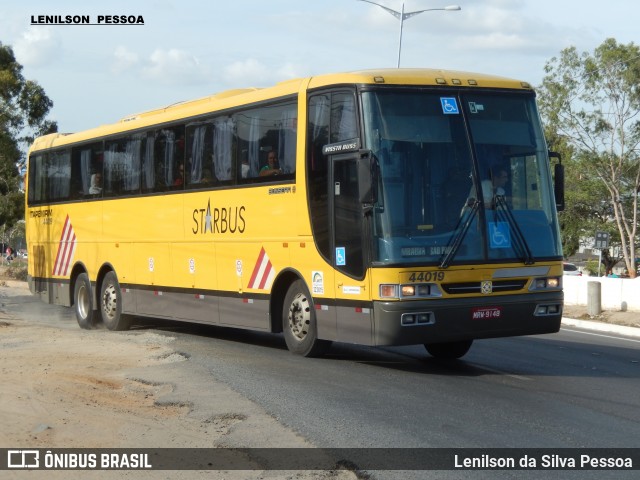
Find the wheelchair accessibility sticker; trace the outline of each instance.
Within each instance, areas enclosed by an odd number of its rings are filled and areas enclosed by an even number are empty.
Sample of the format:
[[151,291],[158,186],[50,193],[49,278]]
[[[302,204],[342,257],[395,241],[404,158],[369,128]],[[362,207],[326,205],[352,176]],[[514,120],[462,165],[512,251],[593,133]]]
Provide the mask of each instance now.
[[511,242],[509,226],[508,222],[489,222],[489,226],[490,248],[511,248]]
[[459,114],[459,110],[456,99],[455,97],[442,97],[440,98],[443,114]]

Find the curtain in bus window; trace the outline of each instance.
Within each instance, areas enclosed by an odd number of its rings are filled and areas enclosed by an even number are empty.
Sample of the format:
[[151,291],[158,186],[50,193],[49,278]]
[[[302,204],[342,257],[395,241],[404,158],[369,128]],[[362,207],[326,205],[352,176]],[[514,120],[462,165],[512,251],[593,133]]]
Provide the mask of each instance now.
[[49,155],[48,173],[47,174],[49,181],[49,194],[48,199],[52,200],[57,199],[65,199],[69,197],[70,190],[71,170],[71,158],[70,151],[59,151]]
[[328,95],[314,96],[312,102],[312,107],[314,112],[313,117],[311,120],[313,126],[312,137],[314,140],[318,138],[324,138],[322,134],[325,130],[328,124],[329,106],[330,104]]
[[120,192],[120,182],[122,174],[121,169],[121,156],[117,143],[107,145],[104,155],[104,187],[106,192],[111,193]]
[[233,138],[235,127],[233,119],[229,117],[225,118],[220,118],[215,120],[214,136],[213,140],[214,148],[214,157],[215,175],[218,180],[223,181],[227,181],[231,179],[232,165],[232,150]]
[[250,117],[249,127],[248,148],[248,157],[250,166],[249,177],[253,177],[257,176],[260,169],[260,135],[261,137],[260,121],[258,117],[255,115]]
[[29,172],[34,184],[30,184],[29,197],[30,201],[39,202],[46,200],[47,179],[46,158],[47,154],[32,156]]
[[155,149],[155,133],[148,133],[147,138],[144,158],[143,161],[143,189],[148,191],[154,189],[155,185],[155,165],[154,161]]
[[140,185],[140,176],[141,150],[144,134],[137,134],[130,138],[127,142],[123,160],[124,166],[124,182],[123,187],[125,191],[129,192],[138,190]]
[[196,127],[193,133],[193,142],[191,155],[189,184],[195,184],[200,183],[202,179],[203,163],[203,159],[205,152],[205,147],[206,125],[203,125]]
[[164,148],[163,163],[164,179],[165,185],[163,186],[170,187],[174,185],[174,155],[175,133],[170,130],[163,130],[162,133],[164,137]]
[[297,126],[297,116],[295,108],[290,108],[282,112],[281,117],[281,128],[279,132],[278,149],[280,167],[284,173],[293,173],[295,170],[296,144]]
[[351,93],[334,93],[332,97],[331,114],[331,129],[330,142],[333,143],[356,138],[357,134],[356,111],[354,97]]
[[83,193],[84,195],[88,195],[90,187],[91,167],[91,163],[92,153],[91,149],[83,149],[80,154],[80,169]]
[[328,95],[313,96],[310,102],[310,109],[311,135],[309,141],[311,142],[310,153],[310,170],[315,171],[322,166],[322,169],[327,169],[323,161],[322,148],[328,141],[328,132],[330,113],[330,100]]

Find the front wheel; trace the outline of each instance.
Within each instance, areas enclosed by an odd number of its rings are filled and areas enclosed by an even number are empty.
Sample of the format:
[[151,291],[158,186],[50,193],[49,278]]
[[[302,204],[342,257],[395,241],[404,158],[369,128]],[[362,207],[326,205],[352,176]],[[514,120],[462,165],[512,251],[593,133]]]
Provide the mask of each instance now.
[[283,330],[286,343],[288,348],[292,353],[307,357],[315,357],[323,355],[328,349],[331,343],[330,341],[317,339],[317,324],[315,312],[311,296],[306,286],[302,280],[298,279],[292,284],[287,292],[284,303],[283,312]]
[[80,327],[84,329],[94,329],[99,320],[98,313],[93,307],[93,299],[91,283],[87,274],[86,273],[82,273],[76,278],[74,290],[74,308],[77,321]]
[[127,315],[122,314],[122,295],[116,275],[112,270],[105,275],[101,285],[100,302],[100,313],[104,324],[109,330],[118,331],[127,330],[130,326],[131,318]]
[[424,345],[429,354],[438,359],[458,359],[465,355],[469,350],[474,340],[465,340],[463,341],[428,344]]

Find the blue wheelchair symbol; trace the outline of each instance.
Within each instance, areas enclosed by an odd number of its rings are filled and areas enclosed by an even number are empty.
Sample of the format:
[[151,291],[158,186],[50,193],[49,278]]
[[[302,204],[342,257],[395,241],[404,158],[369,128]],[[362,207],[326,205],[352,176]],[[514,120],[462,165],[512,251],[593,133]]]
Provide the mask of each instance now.
[[511,242],[509,226],[507,222],[489,222],[490,248],[511,248]]
[[346,264],[346,256],[345,247],[336,247],[336,265],[341,266],[345,266]]
[[459,111],[456,99],[455,97],[442,97],[440,98],[442,109],[444,114],[459,114]]

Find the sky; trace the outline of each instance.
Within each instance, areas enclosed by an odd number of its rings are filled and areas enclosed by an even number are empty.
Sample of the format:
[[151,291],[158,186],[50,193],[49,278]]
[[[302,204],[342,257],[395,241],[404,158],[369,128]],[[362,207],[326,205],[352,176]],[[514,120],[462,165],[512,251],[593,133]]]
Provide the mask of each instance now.
[[[271,86],[278,81],[327,73],[397,67],[400,21],[378,6],[356,0],[151,0],[90,2],[69,0],[0,0],[0,42],[12,47],[25,77],[39,83],[54,103],[49,118],[57,121],[60,132],[75,132],[114,122],[128,115],[235,88]],[[590,53],[609,37],[622,44],[639,43],[640,2],[615,0],[404,0],[404,12],[458,5],[461,11],[428,11],[404,21],[401,66],[438,68],[495,74],[527,81],[535,86],[542,83],[545,64],[569,47]],[[89,15],[93,24],[99,15],[142,16],[145,25],[31,25],[31,18],[43,15]],[[403,0],[374,0],[397,11],[402,9]]]

